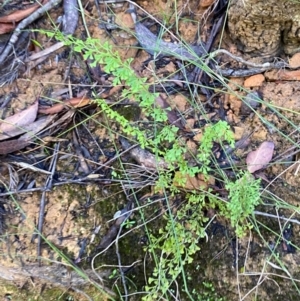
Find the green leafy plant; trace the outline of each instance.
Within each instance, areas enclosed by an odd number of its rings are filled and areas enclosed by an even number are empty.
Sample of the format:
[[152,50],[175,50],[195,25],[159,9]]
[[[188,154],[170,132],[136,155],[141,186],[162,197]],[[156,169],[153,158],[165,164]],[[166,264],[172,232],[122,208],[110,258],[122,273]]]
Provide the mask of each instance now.
[[[153,139],[148,139],[145,132],[136,126],[132,126],[128,120],[113,109],[113,105],[109,105],[102,99],[96,99],[95,101],[108,116],[120,124],[122,128],[122,132],[135,138],[143,148],[148,146],[156,152],[160,149],[159,154],[164,156],[165,160],[172,166],[176,162],[176,167],[185,174],[194,175],[198,172],[208,172],[209,159],[213,142],[219,142],[226,141],[232,146],[234,142],[233,135],[228,124],[224,121],[220,121],[214,125],[210,125],[206,128],[202,139],[198,157],[202,164],[202,168],[192,168],[188,167],[183,159],[186,152],[187,152],[186,145],[181,144],[177,139],[178,128],[172,125],[163,124],[163,126]],[[74,50],[83,54],[84,59],[89,59],[94,62],[90,65],[102,64],[105,71],[114,75],[113,84],[116,86],[122,84],[126,87],[122,91],[122,97],[132,99],[138,102],[145,115],[152,118],[157,123],[165,123],[167,119],[166,111],[155,105],[155,100],[158,96],[158,93],[149,92],[146,82],[146,78],[142,78],[137,76],[131,67],[132,59],[122,60],[118,52],[114,51],[112,46],[107,42],[102,43],[98,40],[89,37],[84,41],[75,38],[71,36],[66,37],[59,33],[44,32],[48,35],[62,41],[67,45],[72,46]],[[169,143],[173,143],[172,148],[164,148],[164,143]]]
[[150,235],[150,242],[149,251],[155,254],[160,253],[159,263],[154,270],[151,277],[149,277],[146,289],[147,295],[142,299],[147,301],[156,300],[165,295],[177,278],[182,275],[184,266],[193,262],[193,255],[200,250],[198,240],[206,236],[204,224],[208,219],[203,214],[203,208],[206,196],[192,193],[188,198],[187,202],[183,204],[177,212],[175,219],[171,212],[163,217],[166,219],[166,226],[159,230],[159,236]]
[[[166,111],[156,105],[154,100],[158,97],[158,93],[150,93],[145,78],[138,77],[131,67],[132,59],[123,60],[108,42],[102,43],[97,39],[87,38],[86,42],[70,37],[66,37],[60,34],[55,34],[56,38],[73,47],[75,51],[82,53],[84,58],[93,61],[93,65],[102,64],[104,70],[114,76],[113,86],[124,85],[121,97],[132,99],[138,102],[145,115],[155,123],[155,137],[149,139],[149,133],[133,124],[102,99],[96,99],[95,101],[107,117],[120,125],[122,134],[129,136],[138,141],[142,148],[147,147],[157,155],[162,156],[169,165],[169,170],[159,170],[159,176],[156,184],[157,188],[177,192],[178,188],[173,184],[174,170],[179,171],[183,182],[186,175],[193,177],[198,173],[209,175],[212,170],[211,166],[212,160],[212,150],[214,143],[220,144],[227,142],[232,148],[234,144],[234,135],[226,121],[220,121],[215,124],[206,125],[196,157],[199,166],[191,166],[185,158],[188,151],[186,144],[178,136],[178,128],[167,124],[167,116]],[[184,267],[193,261],[193,256],[199,249],[198,241],[205,236],[205,224],[208,220],[203,214],[203,207],[208,204],[215,205],[216,201],[209,194],[194,192],[190,192],[186,200],[179,208],[174,216],[170,209],[164,216],[165,220],[165,227],[161,228],[158,235],[149,234],[150,243],[148,250],[154,257],[159,256],[156,266],[148,280],[144,300],[157,300],[160,296],[165,296],[180,275],[185,280]],[[259,181],[250,179],[252,175],[245,173],[235,182],[229,182],[225,185],[229,192],[229,201],[221,213],[230,219],[240,237],[250,225],[246,220],[253,212],[254,208],[259,202]],[[54,36],[52,32],[47,35]]]
[[217,142],[221,144],[225,141],[229,143],[231,147],[234,147],[234,135],[229,126],[227,122],[223,121],[219,121],[216,124],[207,126],[205,129],[203,136],[201,140],[201,144],[199,148],[198,159],[201,161],[202,165],[200,169],[201,173],[207,174],[210,170],[209,165],[211,161],[210,159],[212,147],[213,147],[213,142]]
[[247,221],[248,217],[252,215],[255,208],[261,201],[260,194],[260,179],[256,179],[249,172],[245,172],[238,175],[238,179],[234,182],[229,182],[225,185],[229,192],[229,199],[227,204],[227,208],[228,212],[224,214],[231,220],[231,225],[235,228],[237,236],[241,237],[244,236],[247,230],[252,228],[251,224]]

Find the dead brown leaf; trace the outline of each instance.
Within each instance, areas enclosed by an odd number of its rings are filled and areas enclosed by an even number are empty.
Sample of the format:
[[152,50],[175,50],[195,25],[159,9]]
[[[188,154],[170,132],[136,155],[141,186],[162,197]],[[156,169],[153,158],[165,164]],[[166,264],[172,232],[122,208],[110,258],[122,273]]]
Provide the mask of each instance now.
[[[176,187],[183,188],[189,190],[208,190],[206,189],[210,186],[208,185],[214,185],[214,179],[215,178],[211,177],[206,178],[204,175],[200,174],[196,175],[197,176],[192,177],[188,175],[184,175],[180,172],[178,170],[175,174],[174,178],[173,183]],[[184,181],[181,180],[183,179]]]
[[0,141],[7,139],[12,138],[18,135],[20,135],[26,132],[28,134],[26,134],[29,138],[29,135],[33,135],[37,133],[43,129],[53,120],[55,116],[49,116],[45,117],[45,116],[28,125],[26,125],[22,127],[17,128],[13,131],[8,134],[0,134]]
[[274,144],[273,142],[265,141],[260,145],[258,149],[249,153],[246,158],[247,168],[250,173],[254,173],[254,172],[263,168],[271,161],[273,154],[274,148]]
[[[41,6],[40,2],[39,4],[35,4],[25,9],[19,10],[12,13],[8,15],[0,17],[0,23],[13,23],[18,22],[22,20],[30,15],[36,10],[41,7]],[[42,1],[42,4],[46,4],[48,1],[49,0],[46,0]]]
[[1,138],[0,140],[7,139],[5,138],[13,137],[19,134],[23,127],[33,123],[37,116],[38,102],[36,101],[35,103],[26,109],[7,118],[0,122],[0,133],[2,133]]
[[169,123],[181,129],[183,129],[183,127],[175,111],[175,110],[172,109],[166,100],[165,96],[162,94],[160,94],[156,99],[155,101],[156,105],[165,110],[166,111]]
[[0,24],[0,34],[10,33],[12,31],[16,28],[17,24],[1,23]]
[[45,116],[34,122],[32,126],[30,131],[29,131],[18,139],[9,140],[0,142],[0,154],[3,155],[11,153],[20,150],[25,147],[31,144],[36,135],[41,133],[44,129],[48,130],[52,128],[55,130],[53,132],[60,130],[65,124],[69,122],[74,113],[75,112],[69,111],[60,118],[60,119],[53,123],[52,122],[57,116]]
[[64,102],[56,104],[51,107],[39,107],[38,112],[44,114],[55,114],[60,112],[65,108],[69,107],[74,108],[79,108],[87,105],[91,102],[91,98],[81,97],[79,98],[74,98],[67,100],[64,101]]
[[26,139],[30,139],[47,127],[56,117],[57,116],[53,115],[51,116],[44,116],[40,118],[35,122],[28,126],[27,125],[26,133],[20,138]]
[[112,88],[107,92],[104,92],[99,96],[103,99],[105,99],[120,91],[123,87],[123,85],[118,85],[120,86],[115,86]]
[[[34,122],[26,127],[26,133],[18,139],[16,139],[5,141],[0,142],[0,154],[8,154],[22,149],[32,143],[33,138],[37,136],[35,135],[38,133],[48,126],[53,120],[56,116],[45,116]],[[21,129],[25,131],[25,128]]]

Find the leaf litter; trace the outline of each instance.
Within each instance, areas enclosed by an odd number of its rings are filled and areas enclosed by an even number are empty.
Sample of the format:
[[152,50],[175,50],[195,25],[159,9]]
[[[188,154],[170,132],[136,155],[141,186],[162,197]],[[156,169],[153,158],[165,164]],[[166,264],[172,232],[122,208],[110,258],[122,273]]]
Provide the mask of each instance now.
[[13,137],[20,134],[27,130],[23,127],[29,125],[34,122],[37,116],[38,108],[38,101],[37,101],[32,105],[30,106],[26,109],[13,115],[8,117],[0,122],[0,140],[2,140]]
[[271,160],[273,156],[274,148],[274,144],[273,142],[265,141],[259,146],[257,150],[253,151],[252,151],[248,154],[246,160],[248,172],[253,173],[267,166],[267,165]]

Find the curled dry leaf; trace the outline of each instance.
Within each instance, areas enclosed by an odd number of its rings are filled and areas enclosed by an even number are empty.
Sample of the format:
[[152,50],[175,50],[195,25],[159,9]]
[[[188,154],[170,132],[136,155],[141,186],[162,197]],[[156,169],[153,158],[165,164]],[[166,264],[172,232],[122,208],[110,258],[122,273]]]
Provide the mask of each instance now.
[[46,114],[55,114],[60,112],[65,108],[69,107],[70,108],[79,108],[88,105],[91,101],[91,99],[84,97],[77,97],[79,98],[74,98],[67,100],[64,101],[64,102],[56,104],[51,107],[40,107],[38,111],[39,113]]
[[35,135],[38,133],[48,126],[53,120],[56,116],[45,116],[34,122],[26,127],[26,133],[23,135],[18,139],[14,139],[0,142],[0,154],[7,154],[20,150],[25,147],[31,144],[33,138],[37,136]]
[[[22,20],[30,15],[39,8],[41,7],[41,3],[37,3],[39,4],[35,4],[27,8],[19,10],[14,12],[9,15],[3,16],[0,17],[0,23],[14,23],[18,22]],[[43,0],[45,1],[40,1],[44,4],[45,4],[49,1],[47,0]]]
[[275,143],[266,141],[261,144],[257,150],[253,151],[250,152],[247,156],[246,162],[247,164],[247,168],[250,173],[254,173],[254,172],[263,168],[271,161],[273,154],[274,148],[274,144]]
[[22,111],[7,118],[0,122],[0,131],[1,135],[0,140],[2,140],[8,138],[13,137],[21,133],[23,133],[19,131],[25,126],[29,125],[35,121],[37,114],[38,106],[38,102],[36,101],[35,103],[26,109]]
[[183,127],[180,121],[178,118],[176,113],[175,110],[171,109],[171,108],[163,94],[161,94],[156,98],[155,103],[155,104],[166,111],[169,123],[172,124],[181,129],[183,129]]
[[32,123],[15,129],[7,134],[0,134],[0,141],[10,138],[12,138],[16,136],[21,134],[26,133],[23,137],[27,137],[26,138],[37,133],[44,128],[54,119],[55,115],[51,115],[53,116],[45,116],[40,118],[36,121]]

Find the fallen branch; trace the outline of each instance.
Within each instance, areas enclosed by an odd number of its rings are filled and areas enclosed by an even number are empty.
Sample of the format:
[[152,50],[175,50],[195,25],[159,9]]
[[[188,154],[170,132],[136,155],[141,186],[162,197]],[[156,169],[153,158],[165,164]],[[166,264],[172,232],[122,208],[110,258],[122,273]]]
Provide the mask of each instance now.
[[299,221],[296,219],[287,218],[272,214],[262,212],[258,211],[254,211],[255,216],[256,215],[258,215],[274,218],[279,219],[293,223],[298,224],[300,225],[300,221]]
[[73,35],[76,29],[79,17],[79,13],[78,2],[77,0],[64,0],[64,4],[63,5],[64,9],[63,24],[63,33],[67,35],[69,35],[67,34]]

